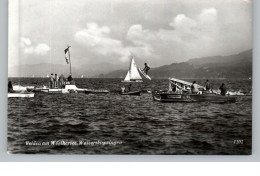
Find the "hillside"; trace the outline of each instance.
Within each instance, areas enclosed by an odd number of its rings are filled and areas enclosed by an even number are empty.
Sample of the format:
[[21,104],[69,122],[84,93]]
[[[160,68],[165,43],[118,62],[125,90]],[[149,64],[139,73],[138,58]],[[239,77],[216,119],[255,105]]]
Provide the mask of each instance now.
[[[252,50],[249,50],[238,54],[227,56],[217,56],[211,57],[197,58],[191,59],[186,62],[178,63],[173,63],[171,64],[153,68],[149,71],[149,75],[153,78],[170,78],[168,77],[183,78],[233,78],[242,79],[252,77]],[[127,72],[128,64],[124,66],[108,63],[100,63],[98,64],[92,64],[82,65],[77,68],[72,66],[72,72],[74,77],[81,77],[82,74],[86,78],[124,78]],[[61,65],[57,64],[52,64],[42,63],[40,64],[28,65],[24,65],[13,67],[9,67],[9,76],[16,77],[33,77],[31,76],[40,77],[48,75],[52,73],[60,75],[62,72],[65,76],[69,74],[69,65],[65,64]]]
[[[153,78],[167,78],[171,77],[180,78],[231,78],[242,79],[252,77],[252,50],[249,50],[235,55],[225,56],[219,56],[200,58],[190,59],[189,61],[180,63],[173,63],[169,65],[165,65],[160,67],[153,68],[149,71],[149,75]],[[117,70],[104,75],[100,75],[100,77],[111,78],[117,78],[124,77],[127,71],[128,70]]]

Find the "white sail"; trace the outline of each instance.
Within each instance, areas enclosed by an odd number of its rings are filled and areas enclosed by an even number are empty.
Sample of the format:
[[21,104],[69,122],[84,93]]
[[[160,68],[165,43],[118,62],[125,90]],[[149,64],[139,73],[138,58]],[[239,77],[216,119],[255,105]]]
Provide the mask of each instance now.
[[128,82],[126,81],[137,81],[141,82],[142,80],[142,79],[139,73],[135,62],[133,57],[132,57],[129,69],[127,74],[124,80],[124,81]]
[[134,58],[132,58],[131,60],[130,69],[129,67],[130,76],[130,80],[141,80],[142,79],[138,71],[136,64],[134,60]]
[[130,81],[130,75],[129,71],[128,71],[126,76],[124,80],[125,81]]

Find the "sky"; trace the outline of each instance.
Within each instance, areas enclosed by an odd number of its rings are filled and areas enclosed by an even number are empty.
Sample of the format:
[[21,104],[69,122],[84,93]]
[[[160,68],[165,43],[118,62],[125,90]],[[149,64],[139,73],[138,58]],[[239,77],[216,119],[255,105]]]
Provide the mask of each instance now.
[[120,65],[128,65],[130,54],[134,55],[137,65],[147,62],[150,66],[155,67],[176,62],[184,62],[192,58],[197,58],[211,56],[229,55],[238,53],[252,48],[252,2],[248,0],[128,0],[13,0],[9,2],[9,67],[22,64],[37,64],[41,63],[66,64],[64,56],[64,49],[70,44],[71,58],[74,67],[78,67],[86,64],[109,63]]

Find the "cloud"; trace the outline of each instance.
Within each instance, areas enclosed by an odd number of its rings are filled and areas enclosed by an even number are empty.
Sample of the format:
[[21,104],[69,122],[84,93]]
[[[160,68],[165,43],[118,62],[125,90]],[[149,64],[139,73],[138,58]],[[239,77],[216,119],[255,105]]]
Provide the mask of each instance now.
[[[215,23],[217,19],[217,10],[213,8],[204,9],[193,19],[183,14],[177,14],[169,24],[170,29],[149,30],[143,28],[142,24],[134,24],[127,30],[126,39],[129,44],[124,46],[123,40],[115,39],[111,37],[111,29],[106,26],[99,26],[95,23],[87,23],[86,28],[76,32],[74,37],[76,42],[88,48],[92,52],[106,56],[117,55],[122,62],[128,60],[129,54],[132,53],[141,57],[151,58],[159,60],[162,56],[167,57],[175,57],[180,59],[187,58],[194,56],[198,53],[197,48],[200,42],[208,44],[214,40],[211,36],[212,33],[206,33],[210,30],[208,24]],[[191,50],[186,53],[180,52],[187,48]]]
[[251,3],[253,1],[249,0],[242,0],[247,3]]
[[21,37],[20,42],[20,46],[22,50],[23,50],[25,54],[30,54],[41,55],[45,55],[49,52],[51,48],[46,44],[44,43],[40,43],[35,46],[32,43],[30,39],[25,37]]
[[[143,46],[146,50],[148,55],[153,53],[153,57],[162,58],[163,56],[168,57],[173,57],[182,61],[187,58],[196,57],[201,53],[205,52],[204,50],[198,49],[200,45],[204,45],[208,47],[208,52],[207,54],[211,52],[212,41],[213,42],[217,40],[215,33],[217,33],[218,29],[215,25],[217,21],[217,10],[213,8],[203,9],[195,18],[191,18],[183,14],[179,14],[175,16],[171,22],[169,22],[170,29],[166,29],[162,28],[156,31],[146,30],[148,29],[143,29],[142,25],[138,24],[132,25],[129,29],[127,35],[127,39],[136,45]],[[186,52],[182,51],[189,50]]]
[[74,37],[77,42],[89,48],[90,48],[92,49],[90,50],[103,55],[110,55],[114,54],[118,55],[123,59],[125,58],[124,57],[127,52],[123,45],[121,41],[114,39],[109,37],[110,32],[110,28],[106,26],[99,27],[96,23],[87,23],[86,28],[81,30],[77,32],[76,33]]
[[[236,41],[239,43],[242,39],[238,37],[240,32],[228,30],[226,28],[228,24],[220,25],[218,11],[214,8],[201,9],[200,13],[189,16],[183,13],[173,16],[172,20],[168,21],[168,27],[164,27],[157,29],[144,28],[143,24],[132,24],[128,29],[125,36],[121,40],[111,36],[116,36],[108,26],[99,26],[95,23],[88,23],[85,28],[77,32],[74,37],[75,41],[83,46],[88,48],[90,52],[94,52],[96,54],[106,56],[106,58],[118,58],[122,61],[127,61],[130,53],[132,53],[140,58],[148,59],[156,65],[160,65],[162,61],[170,63],[175,62],[182,62],[188,59],[198,57],[203,57],[222,54],[225,53],[230,54],[230,46]],[[244,46],[242,44],[237,46],[237,50],[240,52]]]
[[184,14],[180,14],[178,15],[177,15],[169,25],[176,29],[180,29],[178,28],[183,29],[192,28],[196,26],[197,24],[198,23],[194,20],[188,17],[187,18]]
[[22,47],[30,46],[32,44],[30,39],[29,38],[21,37],[20,44],[21,48]]
[[[139,52],[141,51],[146,54],[149,54],[150,48],[143,43],[142,41],[134,40],[134,45],[132,46],[124,46],[123,42],[119,40],[109,37],[110,32],[110,28],[106,26],[99,27],[96,23],[89,23],[86,25],[86,29],[83,29],[77,32],[76,33],[74,37],[76,41],[77,42],[91,49],[90,51],[92,51],[96,53],[101,54],[105,56],[110,55],[115,55],[119,56],[120,60],[123,61],[129,60],[128,59],[131,52]],[[131,34],[130,36],[136,39],[140,38],[139,33],[139,27],[141,26],[135,26],[129,31]]]
[[216,9],[212,8],[208,8],[210,9],[203,9],[202,11],[198,16],[199,21],[203,23],[210,23],[215,22],[216,18],[217,18],[217,14],[218,14]]

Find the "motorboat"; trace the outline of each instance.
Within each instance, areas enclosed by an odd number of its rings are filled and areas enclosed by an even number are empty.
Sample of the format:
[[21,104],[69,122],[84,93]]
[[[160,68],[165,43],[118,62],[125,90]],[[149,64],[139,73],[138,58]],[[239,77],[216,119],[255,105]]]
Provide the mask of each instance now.
[[209,102],[220,103],[233,102],[237,101],[235,97],[227,96],[223,96],[216,94],[209,93],[203,94],[181,94],[165,92],[160,92],[162,93],[156,93],[153,95],[153,99],[156,101],[165,102],[171,102],[175,103],[182,102],[188,103],[197,102]]
[[153,98],[155,101],[166,102],[183,102],[187,103],[194,102],[213,102],[218,103],[235,102],[236,98],[235,97],[227,96],[223,96],[219,94],[213,92],[205,91],[205,87],[198,85],[198,87],[199,91],[197,93],[193,93],[190,91],[192,84],[192,83],[181,80],[174,78],[169,78],[169,89],[166,91],[158,92],[154,92],[153,94]]

